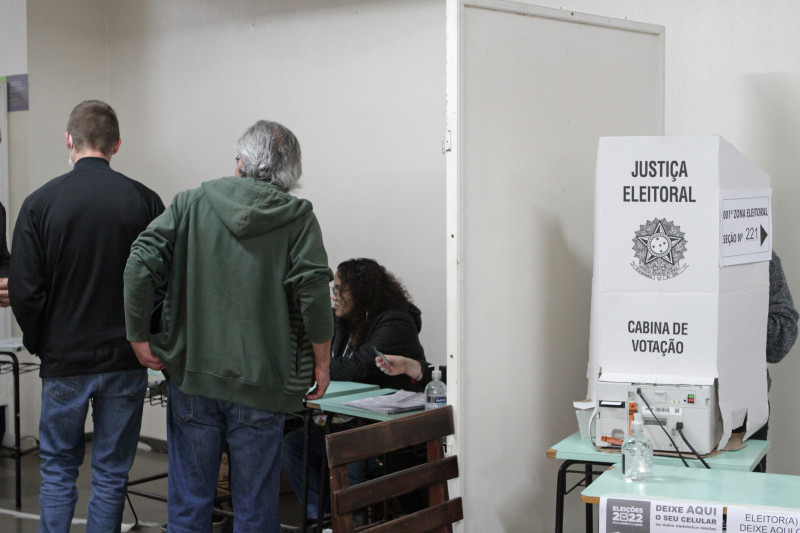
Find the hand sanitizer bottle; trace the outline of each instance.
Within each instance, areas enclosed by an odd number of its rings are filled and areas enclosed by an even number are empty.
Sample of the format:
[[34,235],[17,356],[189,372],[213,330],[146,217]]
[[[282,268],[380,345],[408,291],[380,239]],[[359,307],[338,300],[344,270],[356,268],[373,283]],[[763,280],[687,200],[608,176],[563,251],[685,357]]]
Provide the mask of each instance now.
[[653,476],[652,468],[653,466],[653,447],[651,441],[644,435],[642,418],[640,413],[635,413],[633,421],[631,423],[631,434],[624,441],[622,445],[622,474],[625,481],[645,482],[651,480]]
[[441,381],[441,371],[437,365],[432,372],[432,381],[428,383],[425,389],[425,410],[428,410],[440,407],[444,407],[447,403],[446,398],[446,384]]

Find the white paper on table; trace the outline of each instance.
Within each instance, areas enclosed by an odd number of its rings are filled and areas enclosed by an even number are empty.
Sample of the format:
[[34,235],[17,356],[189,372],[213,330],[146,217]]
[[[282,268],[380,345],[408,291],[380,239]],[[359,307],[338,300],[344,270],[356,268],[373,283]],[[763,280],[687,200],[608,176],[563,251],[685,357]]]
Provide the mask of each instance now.
[[391,414],[423,409],[425,404],[425,394],[421,392],[414,392],[401,390],[391,394],[364,398],[347,402],[343,404],[385,414]]

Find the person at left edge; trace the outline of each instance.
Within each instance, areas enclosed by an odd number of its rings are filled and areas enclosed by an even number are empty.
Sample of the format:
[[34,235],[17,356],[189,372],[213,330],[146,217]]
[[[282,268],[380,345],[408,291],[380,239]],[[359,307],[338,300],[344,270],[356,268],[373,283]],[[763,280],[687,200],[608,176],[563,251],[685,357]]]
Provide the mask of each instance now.
[[[10,259],[10,255],[8,249],[6,237],[6,212],[4,206],[0,203],[0,307],[8,307],[10,303],[8,296],[8,271]],[[2,143],[2,131],[0,131],[0,143]]]
[[9,275],[9,291],[12,309],[22,330],[24,347],[39,357],[42,392],[40,427],[40,532],[69,532],[78,495],[75,483],[85,452],[84,426],[90,403],[92,407],[92,495],[88,503],[87,533],[120,532],[129,469],[135,457],[147,384],[147,371],[137,359],[126,337],[123,302],[123,272],[132,242],[165,207],[157,193],[111,168],[110,161],[121,145],[117,115],[107,103],[89,99],[76,106],[70,115],[65,136],[72,171],[53,179],[25,198],[15,225]]

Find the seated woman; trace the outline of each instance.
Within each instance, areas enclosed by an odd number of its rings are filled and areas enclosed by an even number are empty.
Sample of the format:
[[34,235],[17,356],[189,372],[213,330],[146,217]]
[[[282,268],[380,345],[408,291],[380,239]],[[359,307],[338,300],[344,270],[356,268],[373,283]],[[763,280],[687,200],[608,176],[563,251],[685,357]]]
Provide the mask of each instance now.
[[418,334],[421,329],[421,312],[411,301],[406,289],[391,273],[372,259],[351,259],[340,264],[334,277],[333,296],[335,319],[335,330],[332,343],[331,380],[352,381],[375,384],[385,388],[412,390],[422,390],[421,386],[406,375],[391,376],[379,372],[374,363],[375,349],[387,354],[400,354],[425,364],[424,351],[419,341]]
[[[418,336],[421,326],[421,312],[412,302],[406,290],[397,278],[374,260],[361,258],[345,261],[337,267],[332,290],[333,311],[335,316],[335,330],[332,342],[330,376],[332,381],[352,381],[375,384],[383,388],[389,388],[421,391],[425,386],[406,375],[392,376],[382,372],[375,365],[376,350],[391,354],[401,353],[425,366],[425,355]],[[322,462],[325,458],[324,429],[312,424],[309,447],[308,517],[316,518],[320,482],[319,478]],[[285,434],[282,455],[282,465],[295,494],[301,497],[303,465],[303,430],[299,429]],[[353,427],[345,417],[336,416],[326,422],[332,432]],[[353,469],[351,484],[359,479],[357,469]]]

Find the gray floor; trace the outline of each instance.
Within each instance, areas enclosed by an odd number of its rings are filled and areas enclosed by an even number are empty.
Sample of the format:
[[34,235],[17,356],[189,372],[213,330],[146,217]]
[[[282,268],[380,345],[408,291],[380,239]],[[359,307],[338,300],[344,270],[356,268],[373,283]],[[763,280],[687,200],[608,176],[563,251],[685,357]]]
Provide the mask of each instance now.
[[[34,533],[38,531],[38,517],[39,459],[37,454],[33,453],[22,458],[22,509],[15,509],[15,471],[14,460],[9,458],[0,458],[0,533]],[[134,495],[130,495],[130,499],[133,505],[139,524],[133,531],[148,533],[161,533],[161,526],[167,522],[166,503]],[[167,454],[154,451],[149,446],[141,445],[130,475],[131,480],[139,479],[166,472],[167,468]],[[88,500],[90,496],[90,469],[88,465],[91,447],[87,445],[87,458],[81,468],[78,481],[79,497],[75,514],[75,519],[85,519]],[[281,519],[284,524],[297,525],[299,520],[299,506],[293,492],[284,484],[281,496]],[[166,495],[166,478],[136,486],[142,490],[158,494]],[[130,505],[126,505],[123,520],[123,532],[136,522]],[[70,533],[85,532],[85,522],[71,526]],[[18,513],[24,516],[17,516],[8,513]]]

